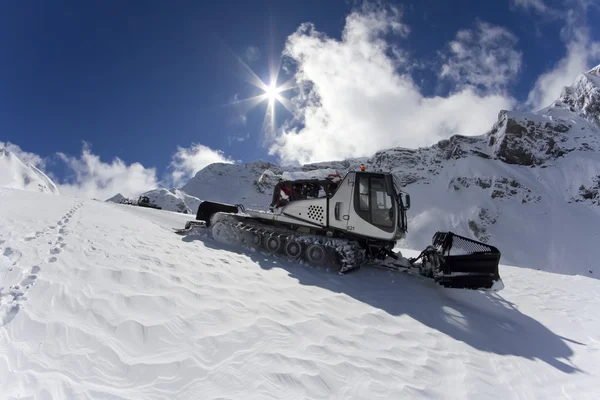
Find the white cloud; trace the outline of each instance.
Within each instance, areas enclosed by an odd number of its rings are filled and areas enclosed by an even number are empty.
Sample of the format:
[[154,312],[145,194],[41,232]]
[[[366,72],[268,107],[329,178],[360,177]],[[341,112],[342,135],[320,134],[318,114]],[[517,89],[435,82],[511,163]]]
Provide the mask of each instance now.
[[511,5],[525,9],[530,9],[535,11],[539,13],[546,13],[551,11],[552,9],[548,6],[546,4],[543,0],[511,0]]
[[43,158],[36,154],[24,151],[17,145],[10,142],[0,142],[0,149],[3,148],[17,156],[22,162],[26,164],[30,164],[38,168],[42,169],[45,165]]
[[173,156],[173,160],[170,165],[173,170],[171,175],[175,186],[179,186],[185,183],[185,180],[191,178],[200,170],[213,163],[233,163],[234,161],[225,156],[222,151],[214,150],[201,144],[192,144],[190,148],[177,147],[177,151]]
[[516,36],[504,28],[484,22],[478,20],[476,30],[462,30],[458,32],[455,39],[449,45],[449,55],[441,71],[441,76],[455,81],[458,89],[467,86],[477,86],[488,92],[501,92],[515,79],[520,70],[522,54],[514,48],[517,42]]
[[278,155],[284,162],[316,162],[358,156],[369,156],[378,150],[395,146],[412,147],[428,145],[454,134],[473,135],[484,134],[496,119],[499,109],[511,109],[515,101],[507,95],[483,93],[465,84],[459,91],[445,97],[424,97],[404,67],[410,68],[411,63],[401,50],[390,46],[383,36],[391,33],[407,35],[409,31],[399,20],[399,12],[395,9],[369,7],[352,13],[347,17],[341,40],[337,40],[317,31],[312,24],[304,24],[288,38],[285,54],[297,63],[296,79],[300,92],[293,100],[298,111],[295,120],[285,125],[270,148],[270,153]]
[[109,163],[104,162],[96,155],[92,154],[89,146],[85,143],[80,158],[65,155],[64,153],[57,153],[59,157],[67,166],[74,175],[72,182],[58,184],[61,193],[69,195],[77,195],[104,200],[118,193],[122,193],[125,197],[133,197],[159,186],[156,177],[156,172],[154,168],[146,168],[139,163],[135,163],[128,165],[118,158]]
[[229,145],[232,145],[232,143],[237,142],[243,142],[249,139],[250,135],[248,134],[241,134],[237,135],[234,135],[228,136],[228,141]]
[[[221,152],[199,144],[194,144],[188,148],[178,147],[170,165],[171,173],[163,180],[158,180],[155,168],[147,168],[137,162],[129,165],[117,157],[110,162],[103,162],[98,155],[93,154],[89,143],[84,143],[80,157],[76,157],[57,152],[58,160],[66,165],[66,179],[58,179],[49,171],[44,171],[57,185],[62,194],[74,195],[103,200],[120,193],[127,197],[136,197],[146,191],[159,187],[181,186],[198,171],[210,164],[219,162],[230,163],[234,162]],[[45,159],[36,154],[24,151],[17,145],[7,142],[0,142],[0,149],[4,148],[13,153],[24,163],[29,163],[43,170],[47,164]],[[239,141],[246,139],[248,135],[233,138]]]
[[562,37],[566,44],[566,55],[561,59],[548,71],[539,76],[528,96],[526,106],[533,110],[537,110],[548,106],[559,97],[563,88],[572,84],[575,78],[582,73],[597,65],[600,58],[600,42],[592,40],[589,31],[582,20],[586,8],[570,10],[567,14],[567,22],[562,31]]

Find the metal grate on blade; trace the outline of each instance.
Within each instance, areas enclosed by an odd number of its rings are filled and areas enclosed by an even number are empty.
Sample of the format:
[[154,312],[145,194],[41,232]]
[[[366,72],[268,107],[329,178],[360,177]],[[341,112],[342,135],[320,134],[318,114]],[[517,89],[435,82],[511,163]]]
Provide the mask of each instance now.
[[432,244],[435,247],[445,255],[450,255],[450,251],[452,251],[453,255],[478,254],[485,253],[500,253],[496,247],[465,237],[455,234],[452,232],[436,232],[433,237]]

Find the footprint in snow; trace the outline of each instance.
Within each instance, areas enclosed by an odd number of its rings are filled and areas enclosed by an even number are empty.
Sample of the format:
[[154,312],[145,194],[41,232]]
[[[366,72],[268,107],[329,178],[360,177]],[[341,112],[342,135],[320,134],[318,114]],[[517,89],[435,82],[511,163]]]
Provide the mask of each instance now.
[[31,274],[21,281],[20,286],[25,287],[28,289],[34,283],[37,278],[37,275],[33,274]]
[[42,236],[45,233],[42,231],[36,231],[35,233],[25,237],[24,240],[28,242],[36,239]]
[[[38,277],[32,274],[21,281],[20,285],[15,285],[10,287],[7,293],[3,293],[4,288],[0,286],[0,327],[1,327],[11,322],[16,316],[20,310],[21,306],[20,302],[27,300],[26,293],[23,288],[29,289]],[[32,271],[36,267],[32,267]]]
[[57,258],[55,257],[49,257],[47,260],[48,263],[53,263],[57,261]]
[[3,251],[2,254],[8,261],[11,265],[15,265],[20,258],[21,257],[21,253],[17,250],[10,247],[6,247]]
[[15,318],[18,313],[20,309],[20,305],[13,300],[6,304],[2,304],[0,301],[0,327],[4,326],[10,322]]
[[54,255],[59,254],[62,250],[61,248],[57,247],[53,248],[49,251],[49,253]]
[[14,319],[21,307],[20,302],[23,301],[28,300],[26,296],[27,292],[35,283],[38,278],[37,274],[42,270],[38,264],[31,267],[29,275],[22,280],[18,285],[11,286],[8,292],[3,293],[4,287],[0,287],[0,327],[7,324]]

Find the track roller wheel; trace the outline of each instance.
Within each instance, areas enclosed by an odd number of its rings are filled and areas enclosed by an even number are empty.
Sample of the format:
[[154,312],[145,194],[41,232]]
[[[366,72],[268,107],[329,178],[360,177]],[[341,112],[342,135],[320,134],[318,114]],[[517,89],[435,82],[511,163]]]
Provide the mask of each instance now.
[[326,259],[326,249],[322,245],[318,244],[310,244],[306,250],[306,259],[312,264],[318,265],[322,265]]
[[282,239],[278,236],[276,235],[266,236],[264,246],[267,251],[271,253],[275,253],[280,249],[282,244]]
[[260,234],[259,233],[254,231],[250,231],[245,234],[245,240],[246,244],[252,247],[259,248],[261,245],[262,238]]
[[296,241],[289,241],[285,244],[284,251],[286,256],[292,259],[296,259],[299,258],[302,253],[302,244]]
[[228,226],[224,223],[220,221],[215,222],[217,223],[212,224],[211,231],[213,238],[218,242],[226,244],[231,244],[231,239],[229,233]]

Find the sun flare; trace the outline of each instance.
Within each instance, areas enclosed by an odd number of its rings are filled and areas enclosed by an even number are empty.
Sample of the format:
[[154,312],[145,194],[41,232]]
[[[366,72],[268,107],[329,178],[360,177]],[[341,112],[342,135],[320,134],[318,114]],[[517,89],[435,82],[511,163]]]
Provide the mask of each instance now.
[[276,132],[276,122],[275,113],[278,103],[293,115],[294,113],[294,106],[291,100],[284,96],[283,93],[297,88],[294,76],[277,86],[281,65],[281,61],[277,62],[269,61],[269,85],[260,79],[252,69],[239,57],[232,52],[233,55],[240,65],[245,76],[246,81],[262,91],[262,93],[243,99],[238,99],[228,104],[235,104],[239,112],[244,113],[266,101],[267,105],[265,112],[262,130],[266,139],[274,139]]
[[271,83],[270,85],[266,87],[265,92],[267,96],[269,101],[272,102],[278,99],[279,95],[280,89],[276,87],[275,83]]

